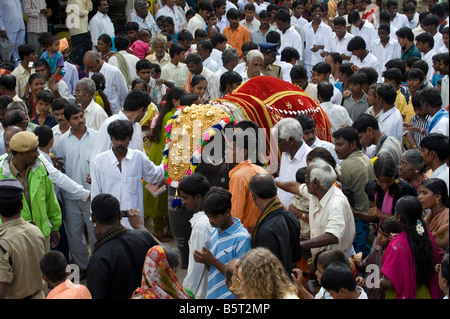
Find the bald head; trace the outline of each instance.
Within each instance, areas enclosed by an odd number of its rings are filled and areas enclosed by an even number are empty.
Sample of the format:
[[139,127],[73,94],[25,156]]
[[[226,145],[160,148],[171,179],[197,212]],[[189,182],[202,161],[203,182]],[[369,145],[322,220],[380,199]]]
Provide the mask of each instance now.
[[262,199],[269,199],[274,198],[277,194],[277,189],[274,178],[268,174],[255,174],[250,180],[249,184],[249,188],[252,193],[258,197]]
[[10,126],[18,126],[24,130],[27,128],[28,122],[28,118],[26,113],[21,109],[12,109],[6,111],[4,119],[4,123],[5,129]]
[[93,72],[95,73],[100,71],[101,68],[104,62],[105,61],[102,61],[98,53],[92,50],[86,52],[83,59],[83,63],[85,67],[85,71],[86,73]]
[[15,134],[24,131],[19,127],[14,125],[6,128],[4,134],[4,144],[6,152],[8,155],[11,151],[11,150],[9,146],[9,143],[11,139]]

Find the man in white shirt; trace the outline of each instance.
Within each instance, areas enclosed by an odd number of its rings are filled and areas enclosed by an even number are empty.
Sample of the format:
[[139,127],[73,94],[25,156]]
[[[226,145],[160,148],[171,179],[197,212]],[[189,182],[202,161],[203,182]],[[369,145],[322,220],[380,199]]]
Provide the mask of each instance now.
[[146,29],[150,30],[154,34],[160,32],[160,30],[148,8],[147,1],[140,0],[135,3],[134,8],[135,6],[135,11],[130,11],[130,22],[137,22],[139,26],[139,30]]
[[207,82],[207,88],[205,93],[204,98],[208,100],[212,100],[220,97],[220,87],[219,80],[215,73],[206,68],[202,63],[202,59],[199,54],[195,53],[191,53],[186,59],[185,61],[189,71],[188,75],[184,83],[183,87],[187,92],[191,92],[190,82],[195,75],[200,74],[206,78]]
[[433,15],[427,15],[423,20],[422,25],[423,29],[431,35],[433,36],[434,41],[434,45],[433,47],[436,52],[439,52],[442,47],[445,47],[443,40],[443,35],[438,30],[439,21],[437,17]]
[[311,115],[307,114],[301,114],[296,118],[302,126],[303,134],[303,139],[306,144],[312,149],[319,147],[326,148],[324,149],[328,150],[338,165],[340,161],[336,153],[334,144],[326,141],[320,140],[316,135],[316,124],[314,120]]
[[333,20],[334,26],[334,31],[327,41],[324,48],[323,52],[321,53],[322,57],[326,57],[327,53],[336,52],[340,53],[343,61],[348,62],[352,55],[347,49],[348,42],[354,37],[351,33],[347,32],[346,27],[347,22],[343,17],[338,17]]
[[207,40],[202,40],[197,43],[197,52],[202,58],[202,63],[204,67],[215,73],[219,70],[220,66],[212,59],[211,55],[213,48],[211,41]]
[[198,13],[194,14],[196,15],[190,19],[187,26],[187,30],[194,36],[195,35],[195,31],[198,29],[206,30],[206,21],[213,11],[213,7],[211,3],[208,1],[204,0],[200,2],[198,9]]
[[442,78],[441,87],[441,92],[442,108],[446,109],[449,104],[449,52],[445,52],[447,53],[443,53],[440,57],[440,73],[445,76]]
[[183,282],[183,286],[191,289],[194,294],[196,299],[204,299],[206,295],[209,271],[205,264],[195,262],[193,254],[195,250],[201,251],[203,246],[209,250],[210,242],[210,237],[212,229],[209,219],[201,209],[201,205],[203,198],[210,189],[210,185],[207,179],[202,174],[191,174],[182,179],[179,185],[180,196],[184,205],[188,211],[194,211],[195,213],[189,221],[191,225],[192,229],[188,244],[189,244],[189,260],[187,272]]
[[422,53],[422,60],[426,61],[428,65],[428,72],[426,75],[426,79],[431,83],[432,79],[434,72],[432,57],[437,53],[434,49],[434,40],[432,36],[428,33],[423,33],[415,37],[417,49]]
[[74,92],[76,101],[83,109],[86,127],[97,131],[105,120],[109,117],[108,116],[104,109],[98,104],[94,100],[96,89],[95,83],[92,79],[88,78],[82,78],[77,84],[76,88]]
[[121,111],[117,114],[113,115],[106,120],[98,130],[97,140],[92,153],[92,159],[98,154],[111,149],[112,145],[110,137],[107,131],[108,125],[112,122],[119,119],[122,120],[127,120],[131,122],[133,126],[133,131],[131,140],[128,147],[131,149],[135,149],[143,151],[143,139],[141,127],[139,123],[146,113],[147,113],[148,107],[151,101],[149,94],[140,90],[134,90],[128,94],[124,104],[123,111]]
[[397,97],[397,93],[395,87],[390,83],[381,83],[377,88],[376,92],[378,105],[382,107],[382,111],[380,113],[378,118],[379,128],[381,132],[396,138],[401,144],[403,133],[403,118],[399,110],[395,106],[395,101]]
[[[303,140],[303,130],[298,120],[291,118],[284,118],[277,123],[272,130],[274,135],[278,140],[278,147],[282,153],[279,171],[279,175],[276,180],[282,182],[295,181],[295,174],[299,168],[306,166],[306,156],[312,150]],[[289,207],[291,200],[294,195],[279,188],[277,193],[279,199],[285,207]]]
[[94,51],[88,51],[85,55],[83,61],[85,66],[85,70],[89,73],[89,77],[91,77],[93,73],[99,72],[103,74],[106,80],[104,92],[107,96],[110,103],[113,114],[117,114],[121,109],[127,95],[128,91],[126,80],[120,70],[114,66],[102,60],[98,54]]
[[293,12],[292,13],[291,20],[291,24],[293,24],[297,25],[302,29],[308,22],[309,21],[302,17],[305,10],[305,6],[308,2],[304,0],[297,0],[293,2],[292,7]]
[[445,181],[447,188],[448,193],[449,191],[449,168],[446,163],[449,155],[449,141],[448,136],[438,133],[431,133],[424,137],[420,144],[421,150],[421,154],[424,161],[425,166],[430,168],[433,171],[429,178],[439,178]]
[[227,37],[220,33],[218,33],[211,37],[211,43],[213,48],[211,53],[211,57],[217,64],[219,68],[222,67],[223,63],[222,59],[222,55],[225,49],[227,49]]
[[114,26],[110,18],[107,14],[109,10],[108,0],[98,0],[97,12],[92,18],[89,23],[89,29],[91,36],[92,43],[94,48],[96,48],[98,39],[100,35],[104,34],[108,34],[111,38],[115,37],[115,31]]
[[403,14],[398,13],[398,1],[396,0],[388,0],[386,3],[387,10],[389,13],[391,17],[391,25],[399,29],[403,27],[408,26],[408,22],[409,22],[408,18]]
[[220,33],[223,33],[223,31],[228,25],[229,27],[229,23],[226,17],[227,5],[230,1],[222,0],[214,0],[213,3],[214,11],[217,19],[217,23],[216,25],[219,29]]
[[35,72],[44,75],[45,79],[45,89],[50,90],[53,94],[55,98],[64,98],[68,100],[73,100],[73,96],[69,94],[67,85],[63,80],[56,82],[56,80],[50,77],[50,66],[45,60],[41,59],[36,62],[35,67]]
[[239,61],[239,57],[236,49],[230,48],[224,50],[221,60],[222,60],[222,65],[218,72],[217,71],[217,76],[219,80],[219,83],[221,77],[225,72],[232,71],[237,65]]
[[[83,109],[74,104],[69,104],[64,111],[65,118],[70,123],[70,128],[61,138],[57,150],[57,154],[64,166],[66,175],[86,189],[90,189],[90,184],[86,182],[86,177],[90,171],[90,160],[91,154],[98,132],[86,127]],[[91,251],[93,251],[95,241],[94,226],[90,219],[90,201],[81,201],[68,192],[64,192],[65,216],[66,230],[68,241],[70,251],[76,263],[82,270],[86,270],[89,262],[89,255],[88,248],[84,240],[84,226],[86,226],[90,241]]]
[[347,111],[343,106],[331,103],[330,100],[333,94],[333,86],[330,82],[322,81],[317,86],[317,94],[319,105],[325,113],[326,113],[331,124],[331,131],[332,133],[339,129],[342,125],[346,125],[351,126],[353,123]]
[[244,14],[245,14],[245,18],[240,21],[239,23],[246,28],[251,32],[258,30],[260,25],[260,22],[256,19],[255,14],[255,5],[250,3],[249,3],[245,5]]
[[441,96],[439,92],[434,88],[427,88],[422,90],[421,89],[420,97],[421,103],[426,114],[430,116],[429,123],[427,127],[427,134],[435,133],[439,133],[449,137],[449,113],[445,109],[441,108],[442,102]]
[[[312,70],[311,79],[313,84],[317,85],[323,81],[329,81],[331,73],[331,67],[328,63],[324,62],[319,62],[314,66]],[[333,96],[332,96],[330,101],[331,103],[341,105],[343,100],[343,97],[341,92],[337,87],[333,86]]]
[[171,48],[169,49],[169,53],[171,61],[161,68],[161,77],[162,79],[175,82],[175,86],[180,87],[184,86],[184,82],[187,77],[189,71],[185,63],[184,64],[186,49],[180,44],[172,44]]
[[[115,46],[118,52],[110,58],[109,57],[108,63],[114,66],[120,70],[124,76],[126,80],[128,89],[131,87],[131,82],[137,77],[136,72],[136,64],[140,59],[136,56],[127,52],[127,50],[129,47],[129,39],[124,36],[116,36],[114,39]],[[122,57],[127,63],[123,64],[123,68],[120,68],[121,64]]]
[[157,19],[161,16],[169,16],[173,19],[175,27],[175,32],[179,32],[181,29],[182,20],[183,20],[180,13],[176,8],[176,0],[165,0],[165,5],[156,12],[155,19]]
[[376,30],[371,23],[361,19],[359,14],[357,11],[353,11],[348,14],[348,21],[352,26],[351,31],[352,35],[361,37],[365,40],[368,51],[372,48],[369,46],[373,43],[378,36]]
[[[146,154],[139,150],[128,148],[133,135],[134,128],[130,121],[126,120],[115,120],[108,125],[107,130],[113,144],[112,149],[97,155],[93,158],[91,166],[91,196],[94,197],[102,193],[107,193],[112,195],[119,200],[121,212],[132,209],[139,209],[143,223],[144,214],[142,178],[149,183],[154,184],[164,181],[164,168],[162,162],[158,167],[151,161]],[[121,224],[129,229],[133,229],[128,220],[128,215],[122,215]]]
[[389,61],[393,59],[400,59],[401,55],[401,47],[399,43],[395,40],[390,37],[390,28],[389,24],[381,23],[378,29],[378,37],[371,46],[371,51],[374,56],[377,57],[380,62],[382,67],[382,71],[385,71],[385,64]]
[[365,40],[360,36],[356,36],[350,40],[348,45],[347,50],[352,52],[352,57],[349,61],[354,64],[357,68],[370,67],[374,68],[377,72],[378,76],[377,83],[382,83],[382,66],[378,58],[374,55],[367,49]]
[[289,47],[293,47],[298,51],[299,55],[299,60],[303,62],[303,41],[300,35],[291,24],[289,12],[285,10],[280,10],[275,14],[274,19],[277,24],[278,29],[280,30],[281,40],[281,44],[279,49],[280,53],[284,48]]

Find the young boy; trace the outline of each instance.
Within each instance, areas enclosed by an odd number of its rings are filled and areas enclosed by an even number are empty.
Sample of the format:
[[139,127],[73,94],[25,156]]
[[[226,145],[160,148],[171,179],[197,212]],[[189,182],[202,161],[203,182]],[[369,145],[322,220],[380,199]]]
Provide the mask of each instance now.
[[193,252],[196,250],[202,251],[202,247],[209,249],[210,245],[212,228],[208,218],[205,213],[201,208],[202,200],[210,189],[210,185],[208,181],[203,175],[196,173],[185,177],[179,184],[180,195],[184,206],[189,211],[194,211],[195,213],[189,221],[192,227],[192,229],[188,244],[189,244],[189,260],[187,273],[183,282],[183,286],[191,289],[195,295],[195,299],[204,299],[206,295],[207,289],[209,271],[204,264],[195,262]]
[[355,73],[350,76],[348,80],[349,84],[349,88],[351,92],[350,96],[344,99],[343,106],[348,112],[350,117],[354,122],[358,118],[360,114],[364,113],[368,108],[366,93],[362,90],[367,81],[367,76],[363,73]]
[[36,108],[38,115],[31,121],[34,123],[40,125],[47,125],[50,127],[54,127],[57,123],[53,115],[50,111],[54,98],[52,92],[48,90],[44,90],[39,92],[36,98],[37,102],[36,103]]
[[234,295],[227,289],[225,282],[225,264],[231,260],[237,258],[241,258],[251,247],[251,236],[238,219],[231,215],[231,193],[220,187],[212,187],[205,197],[203,203],[203,209],[211,225],[214,229],[211,234],[211,239],[210,250],[204,247],[200,250],[194,250],[194,261],[210,265],[210,273],[208,279],[208,290],[206,295],[206,299],[235,299]]
[[368,299],[367,295],[364,290],[360,287],[356,285],[356,280],[355,276],[348,265],[340,262],[335,262],[327,267],[324,271],[321,277],[321,283],[322,287],[328,291],[333,299]]
[[52,289],[48,294],[46,299],[93,299],[87,287],[80,284],[75,284],[66,278],[70,275],[70,269],[63,254],[58,251],[50,251],[43,255],[40,261],[40,266],[43,278],[49,285]]
[[60,44],[60,39],[54,35],[50,35],[46,42],[48,45],[48,49],[41,55],[41,59],[44,59],[49,64],[50,70],[51,78],[53,78],[57,81],[61,80],[64,75],[65,75],[65,71],[62,70],[64,66],[64,59],[62,54],[59,50]]
[[405,115],[406,117],[407,103],[405,97],[400,91],[400,85],[402,81],[403,77],[402,72],[397,68],[390,68],[383,73],[383,76],[385,80],[384,82],[387,83],[391,83],[395,88],[397,92],[397,96],[395,102],[395,106],[400,112],[405,119]]
[[433,36],[432,36],[428,33],[422,33],[415,37],[416,43],[416,45],[418,49],[422,54],[422,60],[426,61],[428,64],[429,69],[427,74],[426,75],[426,79],[431,82],[433,77],[434,69],[433,71],[433,66],[432,57],[437,53],[434,49],[434,41]]
[[150,89],[150,96],[152,100],[153,103],[159,107],[161,104],[166,93],[168,89],[168,88],[165,84],[165,80],[161,78],[161,67],[157,64],[152,62],[151,66],[151,70]]
[[149,44],[151,39],[151,35],[149,31],[144,29],[138,32],[138,40],[135,40],[131,45],[129,49],[131,53],[138,57],[140,59],[145,59],[145,58],[151,51]]
[[50,163],[51,161],[50,150],[53,146],[54,142],[52,127],[51,129],[48,125],[37,126],[34,132],[38,137],[39,143],[39,151]]
[[434,71],[431,83],[434,87],[437,87],[438,80],[444,77],[445,76],[440,73],[440,58],[442,54],[443,53],[438,53],[432,56],[433,69]]

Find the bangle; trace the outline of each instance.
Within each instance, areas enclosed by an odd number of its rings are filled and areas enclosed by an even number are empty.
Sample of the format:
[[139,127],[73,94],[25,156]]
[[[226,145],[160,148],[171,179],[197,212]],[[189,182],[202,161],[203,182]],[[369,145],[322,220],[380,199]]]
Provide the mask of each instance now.
[[304,222],[305,217],[305,213],[303,213],[301,217],[301,218]]

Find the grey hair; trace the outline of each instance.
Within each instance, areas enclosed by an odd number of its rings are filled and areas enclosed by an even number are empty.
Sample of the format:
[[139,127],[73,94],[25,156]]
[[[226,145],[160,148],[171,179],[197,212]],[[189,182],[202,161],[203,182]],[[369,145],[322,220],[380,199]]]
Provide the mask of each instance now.
[[275,130],[278,130],[279,134],[279,138],[280,138],[287,141],[288,139],[292,137],[296,142],[298,142],[302,141],[303,137],[303,130],[301,125],[298,120],[297,120],[293,118],[282,118],[274,127]]
[[239,58],[238,54],[236,49],[232,48],[228,48],[224,50],[222,54],[222,63],[224,64],[228,63],[234,59],[238,60]]
[[249,63],[255,58],[262,58],[260,59],[264,60],[264,57],[262,53],[258,50],[254,49],[254,50],[249,51],[246,57],[247,63]]
[[414,170],[419,170],[422,174],[425,170],[425,164],[422,156],[420,151],[416,149],[410,149],[403,153],[407,162],[411,164],[411,165]]
[[7,110],[11,110],[16,109],[24,111],[26,113],[28,112],[27,107],[25,103],[26,102],[20,101],[14,101],[7,105]]
[[134,9],[137,10],[143,6],[143,5],[147,5],[147,2],[142,0],[138,0],[138,2],[137,0],[134,6]]
[[167,43],[167,37],[162,34],[162,33],[159,32],[157,33],[152,37],[151,42],[151,46],[153,46],[154,45],[156,41],[162,41],[164,44],[165,46]]
[[309,176],[309,181],[317,180],[319,184],[322,189],[327,190],[336,182],[337,176],[335,171],[332,166],[327,163],[322,159],[316,158],[309,165],[311,168]]
[[86,85],[87,89],[88,92],[92,94],[95,93],[96,89],[96,85],[94,81],[92,79],[88,78],[82,78],[77,82],[77,86],[78,84],[82,84]]

